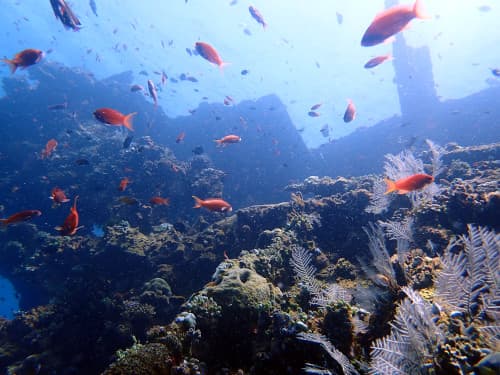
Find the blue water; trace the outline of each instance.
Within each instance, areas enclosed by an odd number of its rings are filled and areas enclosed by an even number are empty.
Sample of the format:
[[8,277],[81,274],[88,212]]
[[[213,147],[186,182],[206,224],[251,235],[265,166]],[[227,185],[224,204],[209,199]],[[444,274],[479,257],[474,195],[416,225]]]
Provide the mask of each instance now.
[[17,296],[16,292],[12,284],[9,280],[5,278],[0,276],[0,316],[8,319],[12,319],[14,315],[19,309],[19,300]]

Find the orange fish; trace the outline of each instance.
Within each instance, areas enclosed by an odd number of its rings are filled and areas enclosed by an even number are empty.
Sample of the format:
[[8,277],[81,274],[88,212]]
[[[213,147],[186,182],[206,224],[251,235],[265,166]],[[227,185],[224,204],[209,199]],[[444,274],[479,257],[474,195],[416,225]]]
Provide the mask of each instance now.
[[423,11],[423,6],[421,0],[416,0],[413,5],[397,5],[387,9],[377,14],[375,18],[365,32],[362,38],[361,43],[362,46],[373,46],[385,42],[394,35],[408,27],[409,22],[415,18],[425,19],[430,17]]
[[138,113],[135,112],[125,115],[113,109],[107,108],[100,108],[93,113],[96,119],[106,124],[120,126],[124,126],[131,131],[134,131],[133,127],[132,118]]
[[218,147],[223,146],[223,147],[231,143],[237,143],[241,141],[241,137],[236,135],[234,135],[230,134],[232,135],[227,135],[220,139],[217,139],[213,141],[216,142]]
[[157,196],[150,198],[150,203],[156,205],[169,205],[170,201],[169,198],[164,198]]
[[356,108],[354,104],[351,99],[348,99],[348,105],[344,114],[343,121],[346,123],[348,123],[355,119],[356,115]]
[[43,213],[42,212],[38,210],[26,210],[14,214],[5,219],[0,219],[0,221],[3,225],[7,225],[20,222],[26,221],[31,219],[34,217],[39,216]]
[[62,226],[54,228],[59,231],[61,235],[66,236],[70,236],[76,234],[77,230],[83,228],[78,226],[79,222],[79,215],[76,206],[77,200],[79,196],[74,197],[74,205],[70,209],[70,213],[65,220]]
[[385,181],[387,185],[387,191],[384,193],[387,194],[396,191],[400,194],[405,194],[417,190],[421,189],[434,181],[434,177],[426,174],[417,174],[401,179],[397,181],[393,181],[385,177]]
[[44,148],[41,152],[41,159],[44,159],[50,157],[53,152],[55,151],[58,144],[58,143],[55,139],[51,139],[46,143],[45,150]]
[[259,11],[258,9],[257,9],[253,6],[249,6],[249,11],[251,15],[258,23],[262,25],[264,29],[267,27],[267,23],[264,20],[262,15]]
[[224,68],[223,67],[228,65],[229,63],[223,61],[216,49],[209,44],[204,42],[196,42],[195,44],[195,48],[198,53],[204,58],[210,62],[219,66],[220,69]]
[[54,202],[59,203],[65,203],[70,201],[66,196],[63,190],[57,187],[56,187],[52,189],[50,199],[54,200]]
[[232,209],[231,205],[227,202],[219,198],[211,198],[203,200],[195,196],[192,196],[195,201],[195,204],[194,208],[198,208],[203,207],[211,211],[229,212],[233,210]]
[[364,66],[364,68],[369,69],[373,68],[388,60],[392,59],[392,55],[389,53],[390,54],[375,57],[369,60]]
[[185,132],[181,132],[181,134],[180,132],[176,139],[176,143],[180,143],[184,140],[185,136]]
[[120,182],[118,189],[120,191],[124,191],[127,187],[130,182],[128,178],[126,177],[125,176]]
[[43,53],[41,50],[33,49],[25,49],[15,55],[13,59],[4,59],[0,60],[10,65],[11,73],[15,73],[18,67],[25,68],[29,66],[33,65],[39,62],[43,57]]

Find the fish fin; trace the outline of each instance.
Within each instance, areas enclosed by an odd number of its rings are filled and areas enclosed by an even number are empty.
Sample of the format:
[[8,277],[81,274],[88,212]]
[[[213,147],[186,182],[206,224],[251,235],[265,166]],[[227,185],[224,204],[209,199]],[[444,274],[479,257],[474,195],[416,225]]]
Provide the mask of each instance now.
[[383,41],[383,44],[392,44],[394,41],[395,43],[396,37],[394,36],[392,36],[388,38]]
[[123,125],[128,129],[131,131],[134,131],[133,126],[133,120],[132,122],[133,117],[138,113],[136,111],[125,116],[124,120],[123,121]]
[[409,190],[398,190],[398,193],[396,194],[402,195],[406,194],[410,192]]
[[13,60],[5,59],[0,60],[2,61],[9,65],[10,69],[12,74],[15,73],[15,72],[17,68],[17,65]]
[[427,12],[424,7],[421,0],[416,0],[414,5],[413,7],[413,11],[415,15],[416,18],[421,19],[430,19],[431,17]]
[[222,75],[224,74],[224,68],[232,64],[233,63],[227,62],[221,62],[220,66],[219,64],[219,69]]
[[63,200],[62,199],[61,203],[66,203],[70,201],[71,200],[67,198]]
[[388,194],[392,192],[397,190],[395,182],[389,179],[390,178],[385,178],[385,181],[387,185],[387,189],[385,193],[383,194]]
[[202,200],[196,196],[193,195],[192,197],[195,201],[195,206],[192,208],[198,208],[202,207],[203,200]]

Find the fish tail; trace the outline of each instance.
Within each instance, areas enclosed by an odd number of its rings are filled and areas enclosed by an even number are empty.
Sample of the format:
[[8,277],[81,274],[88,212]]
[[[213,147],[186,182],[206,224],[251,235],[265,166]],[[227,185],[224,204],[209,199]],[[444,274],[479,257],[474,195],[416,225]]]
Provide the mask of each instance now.
[[203,200],[199,198],[198,197],[193,195],[192,197],[195,201],[195,206],[192,208],[198,208],[202,207]]
[[133,118],[137,113],[136,111],[125,116],[124,120],[123,121],[123,125],[128,129],[131,131],[134,131],[133,126]]
[[15,73],[15,72],[17,68],[17,65],[13,60],[5,59],[0,60],[2,61],[9,65],[10,69],[12,74]]
[[224,68],[232,64],[229,62],[222,62],[218,65],[219,67],[220,73],[223,74],[224,72]]
[[74,209],[76,210],[77,205],[77,201],[79,197],[79,195],[76,195],[74,199],[74,203],[73,208]]
[[397,188],[395,182],[389,179],[390,178],[385,178],[385,181],[387,185],[387,189],[385,193],[383,194],[388,194],[397,190]]
[[413,10],[415,17],[421,19],[427,19],[431,18],[431,17],[427,12],[424,7],[421,0],[416,0],[414,5]]
[[223,145],[223,141],[219,139],[215,139],[214,142],[216,142],[216,146],[219,147]]

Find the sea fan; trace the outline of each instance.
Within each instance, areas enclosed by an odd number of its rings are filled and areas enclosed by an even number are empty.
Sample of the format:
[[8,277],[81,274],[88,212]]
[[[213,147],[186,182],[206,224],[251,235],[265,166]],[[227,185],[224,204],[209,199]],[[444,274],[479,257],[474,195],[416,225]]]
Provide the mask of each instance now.
[[[356,375],[359,373],[357,371],[346,356],[343,353],[336,349],[334,345],[330,343],[326,337],[322,335],[314,333],[300,333],[297,337],[301,340],[319,344],[325,350],[327,354],[341,366],[344,375]],[[309,365],[311,369],[313,365]]]
[[[437,294],[444,304],[456,310],[463,311],[471,320],[482,311],[493,316],[493,318],[498,318],[500,302],[498,283],[500,276],[499,264],[500,236],[485,228],[468,225],[468,235],[463,235],[456,241],[452,241],[448,246],[442,259],[444,267],[437,280]],[[451,253],[453,249],[459,245],[463,245],[463,250],[456,254]],[[478,309],[478,304],[482,304],[482,310]]]
[[413,225],[414,221],[412,217],[408,217],[400,221],[392,221],[390,220],[385,222],[380,220],[379,219],[378,223],[385,231],[386,235],[389,239],[396,240],[397,244],[398,262],[402,265],[405,260],[410,245],[413,241]]
[[444,169],[441,158],[445,151],[444,148],[435,143],[429,139],[427,139],[426,142],[428,146],[432,156],[431,158],[432,168],[432,177],[436,177],[441,174],[444,170]]
[[398,180],[409,176],[415,174],[420,173],[424,173],[424,166],[422,160],[415,157],[413,153],[409,150],[404,150],[397,155],[389,154],[385,155],[386,160],[384,164],[384,169],[385,175],[389,178],[393,180]]
[[291,263],[296,274],[296,279],[302,286],[308,290],[312,297],[311,304],[324,308],[331,304],[340,300],[346,301],[350,301],[352,296],[348,291],[337,284],[330,284],[326,287],[323,287],[315,277],[316,269],[311,263],[312,259],[311,253],[300,247],[296,247],[292,251]]
[[396,275],[391,263],[391,258],[387,249],[385,241],[385,235],[383,230],[381,226],[370,222],[369,224],[369,228],[363,228],[368,237],[368,246],[373,258],[373,265],[379,273],[395,283],[396,283]]
[[376,340],[371,353],[372,359],[370,373],[379,375],[386,374],[428,374],[427,368],[432,362],[434,351],[438,343],[444,339],[444,335],[432,319],[431,304],[421,298],[420,294],[408,287],[402,287],[403,291],[409,296],[401,303],[391,329],[389,336]]
[[384,212],[388,209],[391,200],[391,196],[385,194],[386,188],[386,184],[383,179],[379,179],[374,182],[373,186],[373,190],[372,194],[370,198],[370,203],[365,209],[366,212],[376,214],[380,214]]

